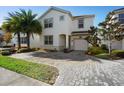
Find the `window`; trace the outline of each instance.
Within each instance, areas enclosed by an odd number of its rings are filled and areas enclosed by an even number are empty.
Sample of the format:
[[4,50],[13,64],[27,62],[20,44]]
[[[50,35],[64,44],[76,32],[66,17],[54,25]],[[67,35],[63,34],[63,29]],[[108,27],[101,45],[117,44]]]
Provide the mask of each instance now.
[[78,28],[83,28],[84,26],[84,19],[79,19],[78,22]]
[[49,28],[53,27],[53,18],[47,18],[49,19],[45,19],[44,22],[44,26],[45,28]]
[[21,37],[20,40],[21,44],[26,44],[27,42],[27,37]]
[[122,24],[124,24],[124,14],[119,14],[119,22]]
[[60,16],[59,20],[62,21],[64,20],[64,16],[62,16],[64,15]]
[[44,44],[48,45],[52,45],[53,43],[53,36],[44,36]]

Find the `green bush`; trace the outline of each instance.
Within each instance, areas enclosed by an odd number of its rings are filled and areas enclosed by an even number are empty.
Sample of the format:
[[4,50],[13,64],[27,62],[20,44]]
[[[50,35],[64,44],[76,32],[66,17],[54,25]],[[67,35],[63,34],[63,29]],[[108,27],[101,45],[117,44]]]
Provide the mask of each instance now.
[[102,53],[106,53],[107,51],[102,49],[101,47],[92,47],[94,46],[88,48],[88,52],[92,55],[96,55]]
[[122,58],[124,58],[124,50],[112,50],[112,55],[115,56]]
[[0,51],[1,55],[10,55],[11,53],[11,51],[7,50],[3,51],[1,51],[1,53]]
[[94,56],[96,56],[96,57],[104,59],[110,59],[110,55],[107,53],[102,53]]
[[104,50],[108,50],[107,45],[103,44],[102,43],[101,48]]
[[19,53],[31,52],[35,51],[35,49],[23,48],[20,49],[16,52]]

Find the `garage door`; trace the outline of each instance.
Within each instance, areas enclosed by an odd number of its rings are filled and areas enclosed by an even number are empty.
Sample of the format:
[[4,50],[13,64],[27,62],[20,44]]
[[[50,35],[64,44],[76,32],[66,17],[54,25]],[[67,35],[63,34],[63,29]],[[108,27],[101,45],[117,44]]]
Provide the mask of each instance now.
[[122,49],[122,41],[114,41],[111,46],[112,46],[112,49]]
[[88,44],[86,40],[82,39],[78,39],[74,40],[74,50],[87,50],[88,46]]

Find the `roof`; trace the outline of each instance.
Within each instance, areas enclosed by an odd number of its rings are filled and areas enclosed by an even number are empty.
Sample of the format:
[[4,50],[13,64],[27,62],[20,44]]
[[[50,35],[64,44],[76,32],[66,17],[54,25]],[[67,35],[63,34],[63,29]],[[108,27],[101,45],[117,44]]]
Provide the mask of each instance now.
[[121,9],[117,9],[112,12],[115,12],[116,14],[123,13],[124,13],[124,8],[119,8]]
[[46,14],[52,10],[55,10],[63,13],[70,14],[68,15],[72,16],[70,11],[69,11],[55,7],[51,6],[44,14],[39,17],[40,18],[44,17]]
[[124,10],[124,8],[122,8],[114,10],[115,12],[118,11]]
[[86,35],[91,34],[87,31],[74,31],[70,34],[75,35],[83,35],[81,34]]
[[95,15],[81,15],[79,16],[73,16],[73,18],[86,18],[91,17],[95,17]]
[[95,17],[95,15],[84,15],[76,16],[72,16],[71,12],[63,9],[57,8],[59,7],[52,7],[54,6],[51,7],[43,14],[37,19],[39,19],[43,17],[49,12],[52,10],[55,10],[69,15],[70,17],[75,19],[76,18],[81,18],[84,17],[82,18],[91,17]]

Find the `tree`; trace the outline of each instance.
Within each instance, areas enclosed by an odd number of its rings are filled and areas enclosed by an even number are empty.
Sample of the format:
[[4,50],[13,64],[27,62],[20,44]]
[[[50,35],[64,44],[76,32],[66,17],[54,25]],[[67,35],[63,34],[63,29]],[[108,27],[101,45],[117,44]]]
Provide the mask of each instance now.
[[30,11],[29,9],[26,13],[26,11],[21,9],[20,12],[16,12],[16,15],[18,15],[18,17],[20,20],[20,25],[22,28],[22,32],[27,35],[27,45],[29,49],[30,47],[30,37],[32,34],[32,37],[34,33],[37,34],[41,34],[42,30],[42,27],[40,23],[36,18],[37,15],[32,13],[31,9]]
[[111,50],[112,40],[114,39],[118,40],[122,40],[123,38],[123,28],[122,28],[120,23],[117,21],[117,17],[115,17],[115,12],[112,12],[108,13],[105,19],[106,20],[100,23],[99,24],[100,28],[101,26],[100,32],[101,30],[101,36],[102,36],[104,40],[108,40],[109,41],[108,45],[109,49],[109,53],[111,56]]
[[100,42],[100,38],[98,36],[98,28],[97,28],[93,26],[92,28],[91,26],[89,31],[88,29],[89,35],[84,39],[88,41],[87,42],[91,44],[91,45],[95,47],[99,46]]
[[22,9],[21,8],[19,12],[15,12],[9,13],[9,17],[5,19],[7,20],[3,23],[2,27],[4,31],[5,29],[5,31],[14,33],[16,35],[17,33],[18,41],[18,49],[22,48],[21,47],[20,40],[20,33],[27,34],[27,45],[29,49],[30,47],[30,38],[31,34],[33,37],[34,32],[36,34],[41,34],[42,30],[42,27],[39,21],[37,19],[36,21],[36,16],[38,15],[34,14],[33,14],[31,10],[28,10],[26,13],[26,11]]
[[10,43],[10,42],[12,38],[12,34],[10,32],[6,32],[3,37],[3,38],[6,43],[6,44]]
[[3,37],[4,36],[0,34],[0,44],[4,41]]
[[10,13],[8,13],[9,15],[10,16],[5,19],[5,23],[4,21],[2,25],[2,30],[6,32],[10,32],[15,34],[13,35],[17,35],[18,39],[18,49],[22,48],[21,47],[20,38],[20,33],[22,29],[20,25],[20,20],[16,14],[17,13],[12,13],[14,12]]

